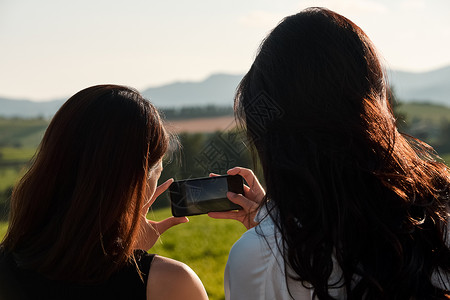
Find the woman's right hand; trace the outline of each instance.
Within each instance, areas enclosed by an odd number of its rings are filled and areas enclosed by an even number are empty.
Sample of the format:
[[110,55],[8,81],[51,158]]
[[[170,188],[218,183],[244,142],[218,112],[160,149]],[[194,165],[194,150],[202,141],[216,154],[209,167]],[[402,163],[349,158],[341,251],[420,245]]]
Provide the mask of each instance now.
[[169,179],[155,189],[151,198],[145,205],[142,210],[141,219],[141,227],[138,238],[136,242],[135,249],[140,249],[146,251],[152,248],[159,238],[165,231],[174,226],[179,224],[188,222],[190,220],[186,217],[170,217],[159,222],[147,219],[146,217],[151,206],[159,195],[166,191],[173,182],[173,179]]
[[[248,185],[244,185],[244,195],[228,192],[227,196],[229,200],[241,206],[244,209],[222,212],[212,212],[208,213],[208,216],[218,219],[232,219],[240,221],[247,229],[255,227],[258,223],[254,221],[257,212],[261,202],[264,200],[265,192],[252,170],[240,167],[236,167],[227,171],[227,175],[240,175],[244,178]],[[212,173],[211,176],[215,176]]]

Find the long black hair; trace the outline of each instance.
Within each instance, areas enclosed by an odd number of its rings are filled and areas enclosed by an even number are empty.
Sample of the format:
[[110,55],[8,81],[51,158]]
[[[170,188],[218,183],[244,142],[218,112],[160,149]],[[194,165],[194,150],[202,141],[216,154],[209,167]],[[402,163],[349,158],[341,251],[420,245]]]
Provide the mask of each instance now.
[[[235,100],[235,113],[244,125],[262,164],[272,216],[282,238],[279,247],[284,255],[286,264],[296,272],[294,278],[307,286],[312,286],[317,297],[321,299],[332,299],[329,292],[335,288],[345,288],[348,299],[443,299],[448,293],[444,287],[450,273],[450,253],[447,234],[449,211],[450,175],[444,163],[440,162],[429,145],[398,132],[388,97],[389,92],[384,72],[374,47],[369,39],[359,27],[341,15],[323,8],[310,8],[283,20],[264,40],[250,69],[239,85]],[[331,283],[330,276],[335,268],[340,269],[341,278]]]
[[140,218],[144,204],[149,171],[162,157],[168,149],[169,137],[155,107],[135,90],[124,86],[110,85],[100,85],[87,88],[77,93],[67,100],[52,119],[29,169],[13,191],[8,231],[0,246],[13,253],[20,268],[36,271],[52,279],[82,283],[94,283],[103,282],[124,265],[135,260],[133,251],[140,228]]

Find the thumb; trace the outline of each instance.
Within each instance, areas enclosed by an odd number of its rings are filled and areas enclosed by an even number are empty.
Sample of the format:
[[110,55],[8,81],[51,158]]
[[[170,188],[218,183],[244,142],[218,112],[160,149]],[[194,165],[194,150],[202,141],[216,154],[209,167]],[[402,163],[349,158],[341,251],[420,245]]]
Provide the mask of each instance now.
[[187,217],[170,217],[168,218],[163,220],[159,222],[155,222],[152,224],[155,229],[160,235],[164,233],[167,230],[172,227],[182,223],[186,223],[190,221],[189,220]]

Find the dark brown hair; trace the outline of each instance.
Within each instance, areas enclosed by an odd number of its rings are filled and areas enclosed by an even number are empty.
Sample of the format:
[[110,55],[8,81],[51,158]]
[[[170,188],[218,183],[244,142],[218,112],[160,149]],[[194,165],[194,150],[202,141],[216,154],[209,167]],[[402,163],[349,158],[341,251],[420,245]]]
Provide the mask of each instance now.
[[156,108],[136,91],[127,87],[112,85],[98,85],[83,90],[74,95],[62,106],[51,121],[29,170],[14,189],[12,196],[9,229],[2,244],[7,251],[11,251],[20,267],[37,271],[52,279],[80,282],[101,282],[122,266],[134,259],[133,248],[139,229],[139,216],[144,203],[148,172],[163,156],[168,146],[168,138]]
[[[238,87],[235,103],[236,115],[243,123],[261,161],[267,188],[268,208],[281,236],[279,247],[284,255],[285,261],[296,273],[295,279],[314,289],[314,294],[320,299],[332,299],[332,289],[344,288],[348,299],[443,299],[447,293],[450,270],[450,253],[447,234],[449,214],[450,176],[447,168],[434,153],[431,147],[418,140],[398,132],[387,95],[388,89],[383,71],[374,47],[369,39],[361,29],[345,17],[324,8],[310,8],[283,20],[264,40],[254,62]],[[330,276],[335,269],[342,271],[341,278],[331,281]]]

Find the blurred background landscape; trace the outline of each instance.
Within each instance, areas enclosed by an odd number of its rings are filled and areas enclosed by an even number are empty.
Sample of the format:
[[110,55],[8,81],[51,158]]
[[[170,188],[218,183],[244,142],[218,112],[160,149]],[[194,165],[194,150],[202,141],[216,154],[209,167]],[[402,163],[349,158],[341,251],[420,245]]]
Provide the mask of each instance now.
[[[208,176],[209,172],[224,174],[228,168],[238,166],[252,167],[252,161],[242,133],[237,130],[232,107],[234,90],[243,75],[215,74],[202,81],[196,82],[179,82],[143,90],[142,93],[158,107],[165,120],[166,128],[178,136],[180,147],[176,147],[165,159],[160,183],[171,177],[178,179]],[[423,140],[432,145],[445,162],[450,163],[450,94],[449,90],[450,67],[420,74],[390,71],[390,82],[393,86],[392,102],[400,130]],[[224,299],[223,284],[223,274],[229,250],[233,244],[246,229],[237,222],[229,220],[214,220],[204,215],[191,217],[191,222],[170,229],[150,251],[162,255],[185,262],[198,274],[205,286],[210,299]],[[0,99],[0,239],[7,230],[8,205],[13,187],[26,170],[53,115],[65,100],[57,100],[45,102],[35,102],[27,100]],[[154,204],[151,212],[148,217],[158,221],[171,216],[169,196],[165,192]]]
[[[223,174],[227,169],[237,165],[250,167],[252,163],[242,134],[237,131],[232,108],[234,91],[243,75],[215,74],[200,82],[176,82],[162,86],[145,89],[141,92],[158,107],[165,120],[168,130],[178,135],[181,147],[175,150],[166,158],[165,167],[161,180],[171,178],[180,179],[194,177],[206,176],[211,172]],[[450,161],[450,96],[450,66],[426,73],[413,73],[390,71],[389,79],[393,92],[393,103],[399,126],[401,131],[423,140],[432,145],[445,161]],[[27,166],[35,151],[52,116],[65,100],[57,100],[45,102],[35,102],[27,100],[18,100],[0,99],[0,209],[4,220],[7,213],[7,203],[14,185]],[[169,203],[167,197],[163,197],[154,207],[167,207]]]
[[[252,163],[243,135],[236,129],[232,109],[234,92],[244,73],[249,69],[261,40],[282,18],[311,6],[324,6],[344,15],[360,26],[374,42],[387,69],[389,83],[393,90],[392,101],[400,130],[428,142],[446,163],[450,164],[450,20],[450,2],[446,0],[319,0],[246,1],[232,0],[222,2],[203,0],[179,1],[130,0],[125,2],[117,0],[88,0],[70,1],[48,0],[1,0],[0,5],[0,40],[2,48],[0,59],[0,240],[7,229],[8,202],[13,187],[26,170],[53,115],[68,97],[79,90],[96,84],[111,83],[133,86],[159,108],[165,120],[167,129],[177,135],[180,143],[164,160],[164,169],[160,182],[172,177],[176,179],[205,176],[210,172],[225,173],[228,168],[238,165],[251,167]],[[199,275],[211,299],[224,299],[223,274],[229,249],[245,230],[241,224],[230,220],[213,220],[206,216],[194,216],[189,223],[177,226],[167,231],[150,251],[185,262]],[[153,206],[150,218],[160,220],[171,215],[168,197],[164,193]]]

